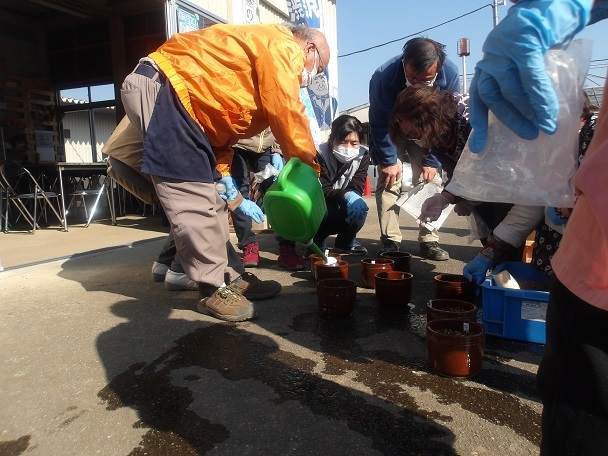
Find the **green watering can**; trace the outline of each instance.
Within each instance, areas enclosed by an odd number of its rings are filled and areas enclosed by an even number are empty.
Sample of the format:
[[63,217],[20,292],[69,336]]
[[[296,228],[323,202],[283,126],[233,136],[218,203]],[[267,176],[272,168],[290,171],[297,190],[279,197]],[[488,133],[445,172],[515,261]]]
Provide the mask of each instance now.
[[326,213],[326,204],[323,192],[315,170],[294,157],[289,160],[280,172],[276,180],[264,195],[264,207],[269,224],[276,233],[287,240],[300,242],[321,256],[326,264],[335,258],[328,259],[326,256],[312,240],[318,229]]

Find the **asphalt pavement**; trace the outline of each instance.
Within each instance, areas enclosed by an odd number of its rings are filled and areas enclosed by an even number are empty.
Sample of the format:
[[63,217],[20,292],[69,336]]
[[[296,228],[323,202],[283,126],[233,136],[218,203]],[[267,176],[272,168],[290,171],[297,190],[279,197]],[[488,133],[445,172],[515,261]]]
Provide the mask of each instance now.
[[[278,297],[256,303],[257,319],[242,323],[227,323],[195,312],[196,292],[170,292],[150,279],[150,268],[163,243],[164,230],[135,232],[95,222],[87,231],[74,228],[68,233],[52,233],[48,228],[28,237],[16,233],[0,234],[0,256],[6,269],[0,273],[0,386],[0,455],[208,455],[530,455],[539,453],[541,407],[535,386],[535,375],[544,346],[487,336],[482,370],[471,378],[449,378],[431,371],[427,362],[426,304],[434,295],[434,276],[443,273],[461,273],[463,265],[478,252],[478,243],[468,244],[466,220],[451,214],[441,232],[440,244],[451,254],[449,261],[435,262],[418,257],[417,228],[412,218],[402,213],[403,250],[412,252],[413,293],[411,301],[388,313],[379,307],[373,290],[358,287],[355,312],[349,317],[325,317],[318,311],[316,287],[309,271],[289,272],[277,266],[278,244],[270,230],[258,233],[262,262],[253,272],[261,278],[278,280],[284,288]],[[366,197],[371,212],[359,238],[372,258],[380,246],[374,197]],[[28,250],[28,260],[7,262],[6,252],[19,241]],[[347,256],[350,277],[360,282],[359,257]],[[67,251],[56,251],[56,242],[65,243]]]

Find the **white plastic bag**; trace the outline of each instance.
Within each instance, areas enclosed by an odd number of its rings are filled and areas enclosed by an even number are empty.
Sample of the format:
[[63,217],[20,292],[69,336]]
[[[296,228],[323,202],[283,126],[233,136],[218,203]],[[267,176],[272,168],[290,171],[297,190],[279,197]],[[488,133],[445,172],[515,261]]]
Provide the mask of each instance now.
[[279,171],[275,168],[269,163],[268,163],[263,170],[253,174],[254,178],[253,179],[255,183],[260,183],[271,177],[274,177],[279,175]]
[[501,202],[527,205],[569,207],[573,206],[574,196],[573,178],[577,169],[578,143],[578,134],[583,103],[583,85],[591,55],[592,42],[588,40],[575,40],[564,50],[549,50],[545,57],[545,65],[559,101],[558,129],[555,134],[549,135],[541,132],[537,139],[530,141],[522,139],[504,125],[490,112],[489,119],[487,142],[482,152],[473,155],[467,144],[457,164],[451,181],[446,188],[450,193],[475,201]]

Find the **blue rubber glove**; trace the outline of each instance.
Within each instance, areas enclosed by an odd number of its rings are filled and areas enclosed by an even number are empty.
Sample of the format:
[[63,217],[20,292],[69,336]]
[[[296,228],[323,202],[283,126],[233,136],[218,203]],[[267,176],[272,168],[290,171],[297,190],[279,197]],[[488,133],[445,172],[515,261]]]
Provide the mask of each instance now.
[[233,178],[229,176],[222,178],[219,182],[224,184],[227,189],[223,192],[218,192],[221,198],[226,201],[233,201],[238,195],[239,191]]
[[265,216],[263,212],[259,206],[252,201],[248,199],[243,199],[243,202],[239,205],[238,209],[239,209],[246,215],[252,218],[256,223],[260,223],[265,220]]
[[538,136],[540,130],[552,135],[557,130],[556,120],[559,108],[558,101],[550,80],[546,73],[543,56],[549,48],[567,42],[586,25],[590,18],[593,0],[521,0],[509,8],[507,15],[489,34],[483,45],[484,57],[477,64],[470,88],[470,118],[473,131],[469,139],[469,146],[472,152],[480,152],[486,143],[488,123],[488,110],[492,111],[500,121],[522,138],[532,140]]
[[560,226],[566,223],[566,220],[559,216],[556,208],[554,207],[547,207],[546,212],[547,215],[551,221],[555,226]]
[[347,216],[357,218],[358,216],[354,214],[359,212],[366,213],[369,209],[367,205],[360,195],[353,191],[349,191],[345,196],[345,200],[347,204]]
[[282,171],[280,170],[284,167],[284,163],[282,155],[276,153],[272,153],[271,156],[271,165],[278,171]]
[[463,269],[463,275],[470,281],[474,281],[477,285],[481,285],[486,278],[488,270],[494,266],[492,262],[482,256],[478,255],[466,265]]

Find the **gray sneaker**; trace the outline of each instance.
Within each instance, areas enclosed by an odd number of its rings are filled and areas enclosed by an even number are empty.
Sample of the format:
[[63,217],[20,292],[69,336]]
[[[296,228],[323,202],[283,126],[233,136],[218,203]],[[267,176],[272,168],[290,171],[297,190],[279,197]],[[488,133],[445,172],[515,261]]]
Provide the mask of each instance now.
[[152,268],[151,275],[152,273],[152,280],[155,282],[163,282],[167,273],[169,269],[169,266],[165,265],[165,264],[154,261]]
[[238,291],[230,286],[226,286],[216,290],[211,296],[200,299],[197,305],[197,310],[204,314],[211,315],[221,320],[233,322],[238,322],[252,319],[255,315],[254,305]]

